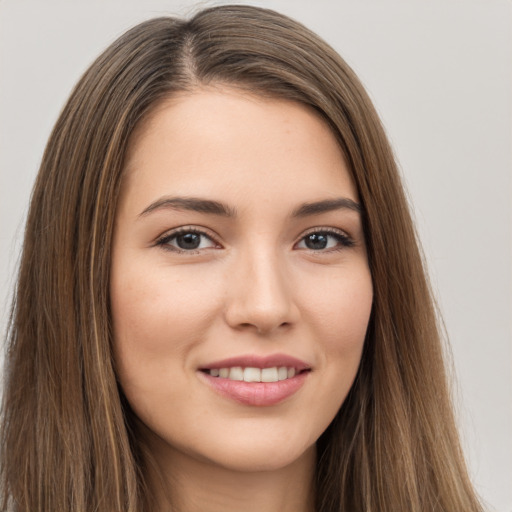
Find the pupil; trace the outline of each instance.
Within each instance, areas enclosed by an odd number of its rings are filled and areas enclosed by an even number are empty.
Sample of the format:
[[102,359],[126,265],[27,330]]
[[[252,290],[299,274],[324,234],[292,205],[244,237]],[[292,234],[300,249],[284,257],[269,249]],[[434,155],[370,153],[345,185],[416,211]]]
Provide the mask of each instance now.
[[323,249],[327,246],[328,240],[327,236],[323,234],[314,233],[307,236],[305,242],[306,246],[310,249],[315,250]]
[[197,249],[200,244],[200,235],[193,233],[188,233],[177,236],[176,241],[178,245],[181,249]]

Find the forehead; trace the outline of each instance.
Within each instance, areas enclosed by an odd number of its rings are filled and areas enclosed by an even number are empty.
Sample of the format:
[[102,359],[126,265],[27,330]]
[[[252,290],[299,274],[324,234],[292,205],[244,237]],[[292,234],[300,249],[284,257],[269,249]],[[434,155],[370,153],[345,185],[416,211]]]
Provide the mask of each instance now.
[[144,203],[164,194],[211,197],[229,202],[249,202],[252,197],[257,203],[290,200],[298,202],[344,196],[357,200],[357,194],[342,152],[332,132],[323,119],[312,109],[295,102],[264,98],[229,88],[206,88],[187,93],[181,93],[159,104],[133,135],[126,158],[124,192],[142,208]]

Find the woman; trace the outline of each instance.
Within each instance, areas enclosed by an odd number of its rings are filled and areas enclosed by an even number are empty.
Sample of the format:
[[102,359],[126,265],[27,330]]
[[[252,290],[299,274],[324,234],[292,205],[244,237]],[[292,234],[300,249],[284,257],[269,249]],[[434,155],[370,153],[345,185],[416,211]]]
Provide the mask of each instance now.
[[44,157],[32,199],[12,323],[2,433],[3,510],[163,510],[426,511],[481,510],[468,479],[454,425],[433,304],[393,156],[376,113],[355,75],[334,51],[304,27],[274,12],[252,7],[226,6],[201,11],[188,22],[165,17],[144,23],[126,33],[100,56],[80,81],[55,126]]

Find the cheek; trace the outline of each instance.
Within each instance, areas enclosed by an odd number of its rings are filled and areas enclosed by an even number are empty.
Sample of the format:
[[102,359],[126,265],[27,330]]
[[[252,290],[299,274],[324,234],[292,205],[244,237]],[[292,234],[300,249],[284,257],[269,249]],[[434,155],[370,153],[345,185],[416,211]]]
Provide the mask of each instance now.
[[335,414],[344,400],[358,371],[372,307],[373,297],[373,288],[369,270],[365,266],[348,273],[340,273],[339,277],[326,280],[321,288],[316,288],[316,293],[310,293],[308,314],[310,319],[309,323],[311,331],[317,341],[320,366],[325,370],[324,377],[324,390],[326,402],[331,415]]
[[144,423],[152,424],[156,421],[166,423],[172,422],[172,411],[168,411],[164,404],[189,400],[191,372],[185,371],[190,365],[190,355],[200,343],[208,327],[217,316],[218,297],[211,293],[205,293],[199,276],[188,275],[181,269],[172,273],[168,267],[144,264],[135,258],[117,262],[113,267],[110,292],[113,325],[114,353],[117,374],[124,393],[135,413]]
[[303,301],[308,304],[307,310],[311,320],[309,325],[314,325],[316,331],[322,333],[322,339],[333,350],[350,350],[363,344],[372,307],[373,297],[373,289],[371,277],[369,270],[365,265],[348,272],[340,273],[339,276],[333,275],[323,281],[320,286],[311,284],[308,288],[307,300]]
[[208,327],[217,315],[219,299],[212,293],[205,293],[204,283],[197,277],[156,267],[151,270],[151,265],[137,265],[136,260],[132,260],[130,265],[124,265],[118,261],[111,279],[111,302],[114,337],[114,349],[118,372],[125,380],[145,382],[151,382],[159,376],[168,376],[170,371],[187,364],[187,354],[199,343]]

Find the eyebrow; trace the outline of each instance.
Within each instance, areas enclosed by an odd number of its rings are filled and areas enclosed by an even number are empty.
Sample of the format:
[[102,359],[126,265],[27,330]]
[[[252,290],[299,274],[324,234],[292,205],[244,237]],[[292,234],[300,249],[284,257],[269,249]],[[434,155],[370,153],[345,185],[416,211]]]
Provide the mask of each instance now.
[[139,214],[139,217],[143,217],[156,210],[167,209],[192,211],[228,217],[232,217],[236,216],[236,211],[226,205],[217,201],[191,197],[163,197],[152,203]]
[[348,209],[356,212],[362,215],[362,208],[360,204],[349,198],[338,198],[334,199],[330,199],[316,202],[306,203],[300,206],[293,212],[292,217],[304,217],[313,215],[317,215],[328,212],[341,209]]
[[[151,204],[140,213],[138,217],[143,217],[155,211],[165,209],[192,211],[226,217],[235,217],[237,214],[236,209],[230,207],[220,202],[206,199],[190,197],[162,197]],[[363,209],[360,204],[348,198],[337,198],[302,204],[292,212],[292,217],[299,218],[320,214],[341,209],[348,209],[361,214]]]

